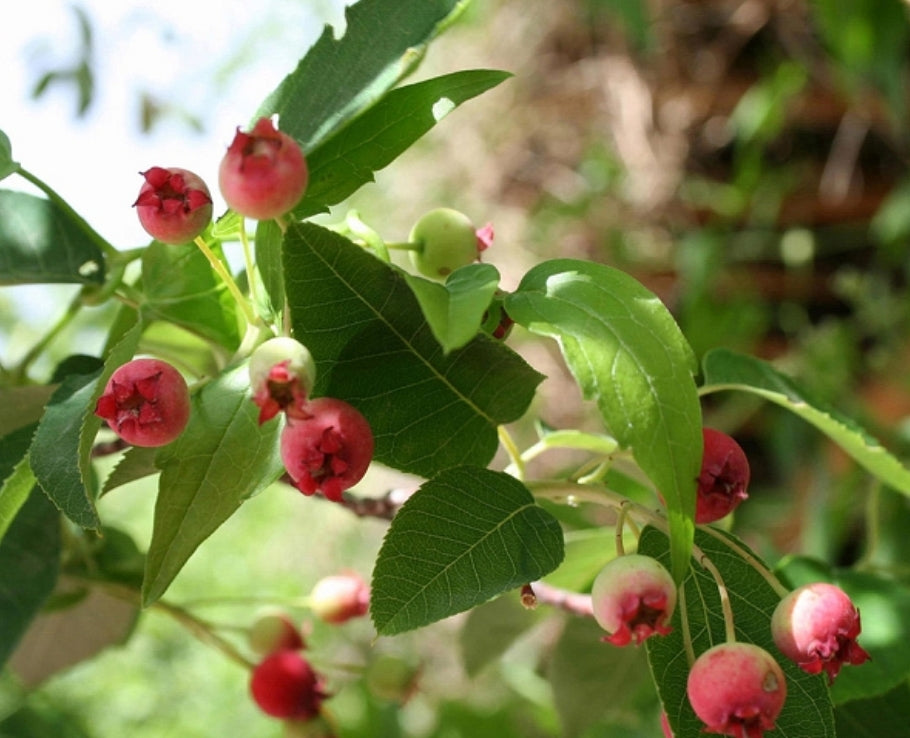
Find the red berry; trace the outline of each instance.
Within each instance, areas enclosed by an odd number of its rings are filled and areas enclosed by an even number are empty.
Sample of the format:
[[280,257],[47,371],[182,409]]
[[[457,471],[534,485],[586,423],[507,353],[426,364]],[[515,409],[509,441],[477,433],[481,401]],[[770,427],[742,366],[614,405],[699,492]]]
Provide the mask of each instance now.
[[299,650],[305,648],[305,642],[300,631],[286,614],[279,612],[260,615],[254,622],[250,629],[248,637],[250,646],[255,652],[264,655],[283,650]]
[[846,593],[838,587],[828,583],[818,582],[802,586],[785,596],[776,608],[772,618],[772,633],[775,643],[782,653],[808,673],[817,674],[823,670],[827,673],[829,684],[833,682],[844,663],[859,665],[870,659],[869,654],[855,642],[861,630],[860,614]]
[[109,426],[124,440],[135,446],[154,447],[166,445],[176,439],[187,425],[190,413],[190,398],[186,381],[174,367],[163,361],[150,358],[140,358],[131,361],[115,370],[108,381],[105,390],[96,403],[95,414],[107,421]]
[[703,653],[694,663],[688,676],[687,687],[688,698],[696,714],[706,725],[704,732],[730,735],[736,738],[762,738],[763,731],[772,730],[785,701],[787,688],[784,675],[779,665],[769,653],[756,645],[736,642],[717,645]]
[[603,639],[619,647],[634,641],[635,646],[654,634],[666,635],[671,630],[668,623],[674,611],[677,597],[676,587],[671,575],[656,559],[638,553],[618,557],[609,562],[596,577],[592,587],[592,604],[595,620],[609,635]]
[[287,412],[289,417],[300,418],[308,417],[303,407],[315,380],[316,370],[314,361],[309,351],[300,343],[290,337],[277,337],[268,340],[255,349],[250,359],[249,372],[254,402],[260,407],[259,424],[264,423],[282,411]]
[[696,523],[710,523],[726,516],[748,497],[747,490],[750,478],[750,470],[747,458],[739,444],[727,434],[710,428],[703,428],[704,450],[698,482],[695,518]]
[[319,714],[321,703],[326,697],[321,680],[309,663],[298,651],[282,650],[268,655],[253,669],[250,682],[250,690],[254,700],[263,712],[274,717],[288,719],[311,719]]
[[221,162],[219,170],[219,187],[228,206],[243,216],[263,220],[276,218],[290,211],[302,197],[308,183],[308,168],[300,145],[290,136],[277,130],[269,118],[261,118],[249,133],[241,132],[238,127],[234,138]]
[[325,622],[339,624],[368,613],[370,590],[366,582],[357,573],[349,572],[325,577],[317,582],[310,594],[309,601],[310,606],[315,615]]
[[660,723],[662,731],[664,738],[674,738],[674,735],[670,726],[668,717],[666,712],[662,710],[660,718]]
[[[477,259],[484,241],[480,240],[472,222],[467,216],[458,211],[447,208],[438,208],[423,215],[412,228],[409,239],[417,248],[409,253],[415,268],[423,275],[434,278],[444,278],[456,269],[472,263]],[[492,239],[492,230],[488,238]]]
[[199,176],[185,169],[173,167],[169,168],[153,167],[141,174],[145,179],[135,204],[141,225],[153,238],[168,244],[182,244],[191,241],[203,232],[212,219],[212,201],[208,187]]
[[374,444],[373,436],[368,422],[357,409],[342,400],[324,396],[306,404],[305,411],[310,416],[303,419],[291,418],[281,433],[281,454],[286,470],[301,491],[309,496],[319,489],[329,500],[340,501],[342,492],[357,483],[364,475],[372,459]]

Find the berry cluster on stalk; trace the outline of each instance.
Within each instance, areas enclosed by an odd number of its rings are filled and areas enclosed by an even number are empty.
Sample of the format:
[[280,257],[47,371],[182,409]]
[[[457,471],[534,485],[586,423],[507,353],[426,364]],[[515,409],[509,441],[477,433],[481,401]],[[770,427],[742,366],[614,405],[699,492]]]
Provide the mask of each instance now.
[[[692,710],[704,725],[703,732],[742,738],[758,738],[773,729],[786,700],[788,682],[776,657],[760,646],[736,640],[731,606],[720,574],[703,553],[697,553],[701,563],[716,578],[724,611],[726,641],[713,646],[699,655],[691,654],[686,690]],[[782,597],[771,618],[770,631],[779,654],[810,675],[824,672],[830,685],[844,664],[862,665],[870,656],[857,642],[861,629],[859,611],[845,592],[835,585],[823,582],[810,583],[789,592],[773,580]],[[676,609],[678,589],[670,573],[658,560],[643,554],[624,552],[621,531],[628,510],[625,506],[620,509],[617,538],[617,556],[604,566],[592,584],[591,606],[594,618],[607,634],[603,640],[616,646],[639,645],[650,638],[665,636],[673,630],[670,621]],[[713,523],[735,510],[746,498],[750,474],[749,463],[741,447],[729,435],[705,427],[702,466],[697,482],[696,523]],[[673,736],[666,712],[660,716],[664,736]],[[648,523],[656,520],[641,510]]]

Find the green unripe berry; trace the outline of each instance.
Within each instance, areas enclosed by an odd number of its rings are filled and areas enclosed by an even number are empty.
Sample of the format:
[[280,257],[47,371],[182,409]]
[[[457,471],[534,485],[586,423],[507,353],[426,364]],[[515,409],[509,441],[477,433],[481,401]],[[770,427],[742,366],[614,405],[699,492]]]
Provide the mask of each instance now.
[[457,268],[470,264],[476,260],[479,252],[475,226],[469,218],[461,212],[448,208],[439,208],[427,212],[415,223],[410,234],[409,241],[416,246],[410,253],[412,263],[419,273],[425,276],[438,279],[446,277]]

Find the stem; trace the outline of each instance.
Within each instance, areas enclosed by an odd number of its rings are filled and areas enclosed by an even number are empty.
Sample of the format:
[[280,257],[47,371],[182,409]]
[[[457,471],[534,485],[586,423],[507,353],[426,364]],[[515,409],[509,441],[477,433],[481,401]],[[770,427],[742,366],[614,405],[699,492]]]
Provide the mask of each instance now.
[[420,251],[424,246],[418,242],[386,242],[386,248],[390,250],[411,251]]
[[514,440],[504,426],[500,425],[497,429],[500,442],[503,446],[511,461],[510,465],[506,470],[507,473],[511,473],[520,480],[524,480],[526,472],[525,461]]
[[[197,617],[182,607],[169,603],[164,600],[159,600],[149,606],[171,616],[201,642],[219,651],[231,660],[247,669],[252,669],[254,665],[251,661],[241,654],[235,646],[215,633],[211,624]],[[141,602],[139,592],[129,587],[112,582],[82,579],[83,583],[103,589],[109,594],[118,598],[139,606]]]
[[259,303],[257,293],[257,284],[254,260],[253,259],[249,241],[245,228],[241,228],[239,235],[241,242],[250,295],[253,304],[258,305]]
[[241,293],[235,281],[221,261],[204,241],[201,236],[197,236],[195,240],[196,245],[205,256],[213,269],[221,278],[241,309],[248,323],[252,324],[257,322],[257,318],[245,296]]
[[869,568],[878,548],[880,537],[880,499],[881,483],[873,479],[867,498],[865,506],[865,525],[866,545],[864,553],[853,567],[858,570],[863,570]]
[[758,559],[736,543],[723,535],[711,526],[704,525],[698,528],[729,547],[741,557],[760,574],[776,593],[781,597],[786,596],[790,592],[763,563]]
[[690,668],[696,659],[688,618],[688,612],[686,600],[686,594],[685,583],[684,580],[678,587],[679,609],[683,634],[683,641],[688,663]]
[[624,525],[627,515],[627,505],[622,505],[619,510],[617,516],[614,538],[617,557],[625,556],[625,550],[623,538],[624,529]]
[[582,594],[561,589],[537,580],[532,586],[533,593],[537,603],[553,606],[578,616],[593,617],[592,597],[588,594]]
[[46,194],[49,200],[66,213],[68,217],[78,224],[90,238],[108,258],[113,257],[119,253],[113,246],[96,231],[51,187],[35,175],[20,166],[17,171],[19,175],[36,186]]
[[80,292],[69,304],[63,314],[41,339],[27,352],[12,373],[18,382],[25,376],[28,368],[53,340],[59,335],[61,331],[69,325],[83,306],[82,296]]
[[736,640],[734,619],[728,591],[720,572],[706,554],[698,550],[699,555],[698,558],[700,564],[707,569],[716,582],[720,598],[724,618],[725,632],[725,641],[733,644]]
[[378,257],[387,263],[390,263],[390,256],[388,252],[388,246],[374,229],[368,226],[360,217],[358,211],[350,210],[346,217],[346,224],[349,230],[353,235],[362,240],[374,253]]

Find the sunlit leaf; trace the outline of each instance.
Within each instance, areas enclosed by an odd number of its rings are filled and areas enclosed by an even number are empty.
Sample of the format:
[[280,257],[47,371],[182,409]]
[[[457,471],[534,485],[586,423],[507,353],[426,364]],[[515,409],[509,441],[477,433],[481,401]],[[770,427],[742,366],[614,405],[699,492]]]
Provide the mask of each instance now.
[[674,575],[678,582],[687,571],[694,523],[695,480],[699,473],[702,452],[701,411],[693,375],[696,369],[693,354],[671,314],[656,296],[628,274],[604,265],[569,259],[542,262],[527,273],[516,291],[505,299],[506,313],[530,331],[555,338],[586,399],[595,400],[608,429],[624,448],[628,448],[666,502],[671,527]]
[[103,254],[98,244],[87,231],[86,225],[54,202],[24,193],[0,190],[0,285],[35,283],[66,283],[99,284],[104,281],[106,267]]

